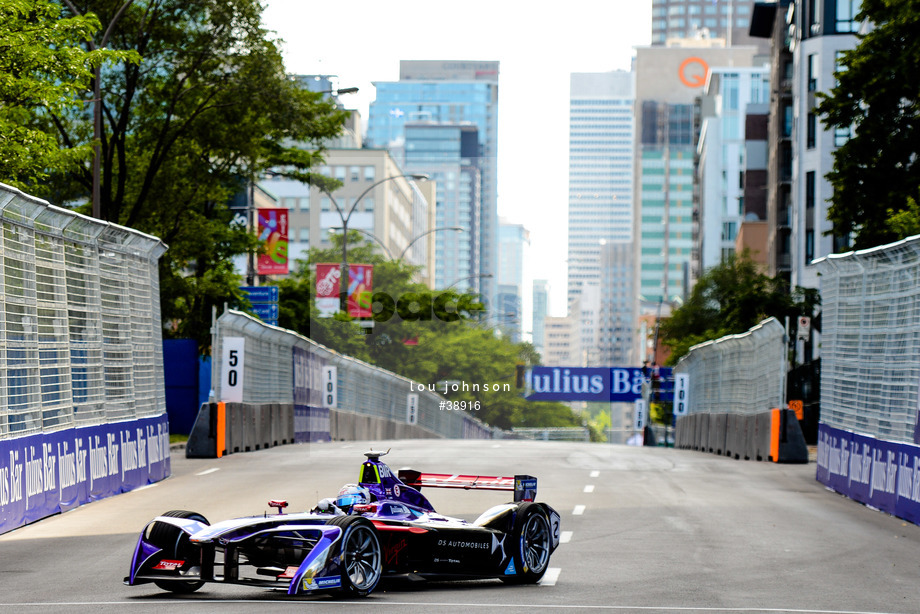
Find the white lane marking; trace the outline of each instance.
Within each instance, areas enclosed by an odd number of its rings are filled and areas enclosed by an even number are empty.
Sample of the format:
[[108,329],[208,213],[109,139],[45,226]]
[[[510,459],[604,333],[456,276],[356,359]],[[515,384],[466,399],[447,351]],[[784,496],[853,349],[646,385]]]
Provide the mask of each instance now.
[[590,472],[589,477],[595,478],[598,477],[600,472],[597,470],[595,470]]
[[199,472],[194,475],[198,476],[202,476],[219,471],[219,468],[211,468],[206,470]]
[[586,493],[593,493],[596,486],[592,485],[586,485],[583,492]]
[[149,484],[135,489],[130,492],[137,492],[151,488],[155,487],[155,486],[159,485],[159,481],[155,483]]
[[[403,609],[408,606],[471,608],[490,610],[505,608],[552,611],[557,610],[659,611],[668,612],[703,612],[748,613],[761,612],[769,614],[890,614],[890,612],[876,611],[813,609],[799,609],[752,607],[734,607],[676,606],[650,605],[642,606],[620,605],[578,605],[574,604],[510,603],[430,602],[426,603],[393,601],[389,602],[375,601],[374,608],[395,607]],[[123,600],[125,601],[34,602],[0,603],[0,607],[31,608],[41,608],[45,611],[51,611],[58,608],[113,606],[137,606],[137,600]],[[280,600],[271,602],[275,609],[290,607],[300,610],[315,607],[318,611],[340,606],[345,607],[353,606],[354,602],[310,601],[287,601]],[[212,604],[252,604],[265,606],[266,600],[240,599],[209,599],[205,603]],[[145,599],[144,604],[161,604],[172,607],[176,605],[176,600]]]
[[560,535],[560,544],[569,543],[573,535],[573,531],[562,531]]
[[582,515],[587,507],[584,505],[576,505],[572,513],[574,515]]
[[542,579],[538,583],[539,585],[546,586],[554,586],[556,583],[561,572],[561,568],[548,568],[545,573]]

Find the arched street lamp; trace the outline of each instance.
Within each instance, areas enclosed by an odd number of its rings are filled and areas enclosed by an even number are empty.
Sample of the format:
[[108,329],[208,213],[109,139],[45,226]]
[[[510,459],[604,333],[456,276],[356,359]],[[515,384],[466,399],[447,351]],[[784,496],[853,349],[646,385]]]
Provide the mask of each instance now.
[[373,183],[358,196],[346,213],[338,203],[333,194],[321,186],[316,186],[329,197],[340,218],[343,232],[340,289],[340,309],[343,313],[347,311],[347,289],[349,281],[349,273],[347,257],[347,246],[348,224],[351,216],[362,199],[383,183],[402,178],[407,178],[422,181],[429,179],[427,174],[400,174],[386,177]]
[[485,279],[492,278],[493,276],[490,272],[485,274],[472,275],[465,277],[461,278],[455,281],[444,289],[447,290],[460,283],[467,280],[476,279],[480,278]]
[[[398,259],[402,260],[415,242],[427,235],[440,231],[449,230],[461,232],[467,231],[464,228],[455,226],[456,227],[438,227],[424,232],[414,237],[401,253]],[[358,228],[350,229],[356,231],[376,241],[383,249],[386,252],[388,260],[394,260],[392,253],[383,241],[371,232]],[[342,227],[330,227],[328,231],[338,231],[343,230]]]

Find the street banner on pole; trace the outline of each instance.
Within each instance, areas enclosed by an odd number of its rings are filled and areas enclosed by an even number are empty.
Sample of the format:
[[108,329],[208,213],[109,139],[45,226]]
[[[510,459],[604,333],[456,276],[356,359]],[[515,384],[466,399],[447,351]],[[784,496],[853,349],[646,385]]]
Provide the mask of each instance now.
[[348,315],[355,318],[368,318],[373,317],[372,304],[373,282],[373,265],[365,264],[349,264],[348,309]]
[[257,274],[262,275],[285,274],[289,273],[288,264],[288,246],[289,240],[288,209],[268,208],[257,209],[258,217],[259,240],[265,241],[264,251],[259,254],[257,265]]
[[321,263],[316,265],[316,305],[319,317],[332,317],[335,312],[339,311],[340,303],[340,287],[341,265],[337,263]]

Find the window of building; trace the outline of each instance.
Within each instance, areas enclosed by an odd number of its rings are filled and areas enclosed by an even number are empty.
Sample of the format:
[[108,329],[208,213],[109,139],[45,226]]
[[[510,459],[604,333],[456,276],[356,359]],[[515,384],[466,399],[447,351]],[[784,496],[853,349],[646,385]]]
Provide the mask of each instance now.
[[320,202],[321,206],[321,212],[327,212],[331,211],[331,200],[327,197],[322,197]]
[[349,169],[349,175],[350,181],[355,182],[359,181],[361,174],[360,167],[356,166],[351,166]]
[[345,182],[346,177],[346,167],[342,166],[333,167],[334,176],[337,180]]
[[309,239],[310,231],[309,227],[299,228],[299,241],[308,245],[309,245]]
[[816,195],[816,175],[815,171],[807,171],[805,178],[805,203],[807,209],[813,209],[815,205]]
[[859,32],[860,23],[854,19],[859,12],[861,7],[861,0],[836,0],[836,12],[835,29],[837,33],[852,32]]
[[840,147],[844,145],[850,138],[851,134],[851,130],[848,126],[844,128],[835,128],[834,137],[834,143],[835,147]]
[[807,69],[807,91],[813,92],[817,90],[818,60],[818,54],[808,54]]
[[362,201],[365,212],[374,212],[375,202],[374,198],[370,197],[365,197]]
[[310,198],[308,193],[306,196],[299,199],[299,210],[302,212],[309,212],[310,204]]
[[375,174],[376,168],[373,166],[365,166],[363,170],[364,172],[364,180],[371,182],[375,180]]
[[811,262],[814,258],[814,230],[807,230],[805,236],[805,263],[807,264]]
[[793,108],[791,102],[786,102],[783,104],[782,115],[783,116],[782,133],[782,137],[791,137],[793,125]]
[[810,111],[807,116],[806,137],[806,147],[810,149],[815,147],[816,141],[817,119],[814,112]]

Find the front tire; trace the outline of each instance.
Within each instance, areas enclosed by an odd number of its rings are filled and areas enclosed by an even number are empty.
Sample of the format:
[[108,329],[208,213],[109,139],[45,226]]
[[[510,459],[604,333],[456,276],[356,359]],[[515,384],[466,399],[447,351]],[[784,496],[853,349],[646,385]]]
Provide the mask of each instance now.
[[[164,551],[165,557],[187,561],[193,552],[187,533],[172,525],[160,522],[152,524],[147,540],[152,545]],[[155,585],[164,590],[181,594],[188,594],[196,591],[205,584],[201,581],[179,580],[154,580]],[[163,516],[195,520],[209,526],[208,520],[201,514],[184,510],[172,510],[161,515]]]
[[341,570],[341,591],[349,596],[364,597],[373,591],[382,576],[382,551],[376,530],[371,522],[361,516],[344,516],[331,519],[328,523],[341,527],[342,533],[339,544],[339,550]]
[[503,581],[510,584],[534,584],[542,578],[548,568],[552,542],[550,524],[546,514],[540,505],[528,502],[522,504],[516,512],[512,536],[513,551],[512,555],[516,574],[502,577]]

